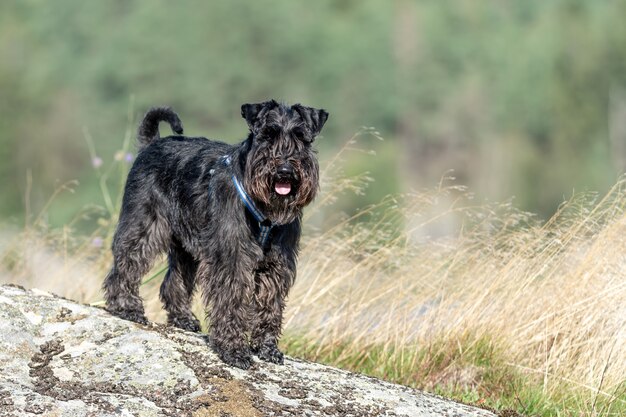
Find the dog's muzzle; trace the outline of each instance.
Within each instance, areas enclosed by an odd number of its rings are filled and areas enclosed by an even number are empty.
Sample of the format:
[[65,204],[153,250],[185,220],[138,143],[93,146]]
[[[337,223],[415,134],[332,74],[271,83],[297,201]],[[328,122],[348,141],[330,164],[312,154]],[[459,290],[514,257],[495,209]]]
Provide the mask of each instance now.
[[282,196],[286,196],[290,194],[294,191],[296,187],[297,181],[293,167],[289,162],[279,166],[276,173],[274,183],[274,189],[276,193]]

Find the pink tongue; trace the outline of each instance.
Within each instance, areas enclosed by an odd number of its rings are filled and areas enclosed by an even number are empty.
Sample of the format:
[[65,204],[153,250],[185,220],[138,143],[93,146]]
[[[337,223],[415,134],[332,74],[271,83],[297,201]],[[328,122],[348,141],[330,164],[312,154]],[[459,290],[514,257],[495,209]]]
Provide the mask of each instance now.
[[275,186],[275,190],[278,194],[282,195],[286,195],[290,193],[291,189],[291,187],[290,183],[276,183]]

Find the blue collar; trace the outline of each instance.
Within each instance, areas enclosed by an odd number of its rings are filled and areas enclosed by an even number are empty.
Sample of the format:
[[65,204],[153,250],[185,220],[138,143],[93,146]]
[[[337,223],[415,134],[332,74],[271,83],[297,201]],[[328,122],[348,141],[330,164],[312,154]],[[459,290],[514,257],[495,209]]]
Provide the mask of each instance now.
[[[249,211],[258,222],[259,230],[258,242],[262,247],[266,246],[271,231],[274,225],[256,206],[253,201],[246,192],[244,188],[233,172],[231,176],[234,185],[241,200]],[[226,166],[231,166],[231,158],[228,156],[224,156],[223,161]]]

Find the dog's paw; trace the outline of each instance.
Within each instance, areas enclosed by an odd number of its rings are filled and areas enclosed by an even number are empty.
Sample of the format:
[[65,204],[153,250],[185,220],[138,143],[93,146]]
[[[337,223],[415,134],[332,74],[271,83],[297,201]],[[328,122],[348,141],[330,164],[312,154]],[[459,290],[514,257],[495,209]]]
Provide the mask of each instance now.
[[276,345],[269,345],[265,344],[256,349],[255,348],[255,353],[259,359],[268,362],[281,365],[284,364],[284,356],[282,352],[278,348]]
[[126,310],[120,311],[112,311],[113,314],[125,320],[133,321],[134,322],[145,325],[149,323],[147,319],[142,311]]
[[246,370],[250,368],[253,364],[253,360],[252,356],[248,350],[240,351],[236,350],[234,351],[223,351],[217,352],[221,360],[225,363],[231,366]]
[[201,323],[195,316],[192,315],[188,316],[168,316],[168,325],[176,327],[187,331],[196,332],[200,332],[201,328]]

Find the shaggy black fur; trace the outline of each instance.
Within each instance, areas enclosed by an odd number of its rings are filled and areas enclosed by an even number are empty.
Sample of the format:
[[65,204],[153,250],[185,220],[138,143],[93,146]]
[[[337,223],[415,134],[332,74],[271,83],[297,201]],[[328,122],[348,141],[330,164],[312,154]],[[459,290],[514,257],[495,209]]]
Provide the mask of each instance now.
[[[196,282],[200,284],[207,309],[212,349],[228,364],[246,369],[251,365],[253,352],[261,359],[282,364],[283,356],[276,345],[280,336],[285,299],[295,277],[302,208],[314,200],[318,187],[318,164],[312,144],[329,116],[325,111],[299,105],[288,106],[272,100],[264,103],[243,105],[241,111],[251,131],[246,140],[234,146],[200,137],[185,137],[179,117],[169,107],[153,108],[145,115],[138,132],[140,151],[128,176],[118,225],[112,247],[114,263],[103,285],[109,311],[121,317],[141,323],[146,323],[139,287],[142,277],[151,267],[155,258],[164,251],[168,253],[169,269],[160,289],[160,297],[168,314],[168,324],[192,331],[200,331],[200,323],[191,311],[190,306]],[[260,225],[243,203],[234,186],[233,175],[238,179],[261,212],[274,224],[268,241],[264,246],[258,241]],[[159,139],[158,123],[166,120],[178,135]]]

